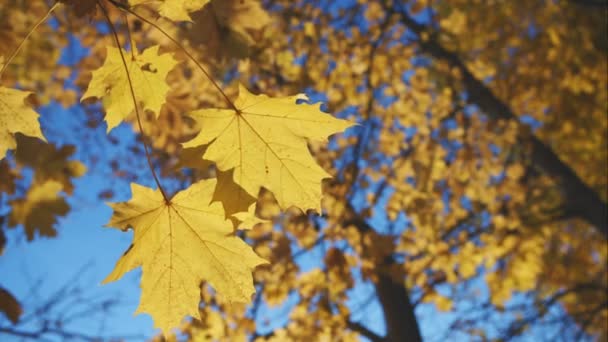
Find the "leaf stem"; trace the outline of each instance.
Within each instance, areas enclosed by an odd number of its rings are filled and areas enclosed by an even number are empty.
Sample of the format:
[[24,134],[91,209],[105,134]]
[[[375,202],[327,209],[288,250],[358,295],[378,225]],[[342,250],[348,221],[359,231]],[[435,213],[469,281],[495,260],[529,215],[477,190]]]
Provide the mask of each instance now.
[[32,28],[23,39],[15,49],[8,59],[4,63],[0,70],[0,78],[8,66],[12,61],[18,53],[34,31],[42,24],[59,5],[61,3],[56,2],[47,12]]
[[[114,26],[106,9],[102,4],[100,0],[96,0],[104,15],[106,20],[108,23],[113,34],[114,39],[117,45],[126,73],[130,91],[134,106],[138,125],[143,136],[144,133],[143,126],[142,126],[140,113],[128,66],[120,42],[118,34]],[[145,137],[142,137],[142,141],[147,161],[153,177],[166,203],[169,204],[170,200],[160,183],[159,179],[152,163],[148,146],[145,141]]]
[[128,19],[125,13],[122,14],[124,18],[127,31],[129,42],[131,53],[132,60],[136,60],[137,48],[135,42],[132,36],[131,30],[129,24]]
[[131,9],[127,7],[122,4],[118,3],[114,0],[107,0],[111,3],[116,7],[134,16],[155,28],[182,50],[186,55],[197,67],[207,78],[223,97],[228,105],[239,114],[240,111],[219,85],[209,73],[194,57],[185,47],[174,38],[165,31],[165,30],[155,23],[135,12]]

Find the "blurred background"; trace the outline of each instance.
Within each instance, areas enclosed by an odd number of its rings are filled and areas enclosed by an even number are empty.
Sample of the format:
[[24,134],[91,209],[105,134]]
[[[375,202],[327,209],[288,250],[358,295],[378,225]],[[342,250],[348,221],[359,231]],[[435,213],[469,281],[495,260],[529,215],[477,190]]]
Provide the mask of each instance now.
[[[154,27],[116,8],[127,1],[102,1],[125,49],[141,51],[156,44],[181,62],[167,77],[171,90],[159,116],[146,112],[142,133],[132,117],[107,133],[103,107],[96,99],[80,100],[94,71],[103,64],[107,46],[117,45],[97,1],[64,0],[30,36],[1,76],[0,85],[32,91],[29,101],[37,110],[47,142],[17,134],[17,147],[0,162],[0,341],[61,341],[170,340],[221,341],[607,341],[608,337],[608,204],[608,1],[599,0],[542,0],[292,1],[214,0],[189,13],[191,21],[174,22],[158,15],[159,0],[134,7],[135,12],[159,25],[202,64],[230,98],[236,98],[239,81],[255,93],[282,96],[305,93],[328,113],[359,124],[324,144],[310,143],[311,153],[334,178],[325,180],[321,213],[279,209],[270,191],[260,191],[256,214],[267,220],[242,236],[269,264],[254,271],[257,294],[249,306],[231,305],[218,298],[207,284],[201,284],[200,316],[186,319],[173,336],[160,337],[148,315],[133,316],[139,300],[139,269],[116,283],[99,285],[131,242],[132,233],[104,227],[113,212],[104,202],[128,201],[130,182],[155,187],[143,150],[143,141],[153,147],[153,161],[164,187],[175,193],[198,180],[218,176],[213,164],[202,160],[202,150],[180,147],[202,128],[184,114],[195,109],[225,106],[223,97],[184,52]],[[51,1],[0,0],[0,55],[6,60],[53,5]]]

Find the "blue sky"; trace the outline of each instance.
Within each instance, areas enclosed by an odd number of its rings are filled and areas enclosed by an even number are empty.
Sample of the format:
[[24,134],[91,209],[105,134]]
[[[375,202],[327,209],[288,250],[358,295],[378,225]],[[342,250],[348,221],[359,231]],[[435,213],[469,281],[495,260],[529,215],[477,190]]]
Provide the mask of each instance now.
[[[4,254],[0,259],[0,270],[5,276],[1,283],[16,296],[25,307],[25,315],[41,306],[45,301],[55,297],[56,293],[67,285],[71,288],[78,288],[83,292],[76,297],[73,291],[65,295],[58,305],[53,308],[50,318],[73,313],[91,306],[87,299],[97,302],[109,301],[114,302],[109,313],[96,310],[98,314],[79,316],[66,330],[95,334],[103,331],[102,336],[149,336],[153,333],[152,320],[146,315],[133,316],[139,297],[139,271],[131,272],[119,282],[101,286],[101,282],[112,269],[117,259],[130,244],[131,234],[103,226],[111,216],[112,210],[98,198],[98,194],[109,187],[114,191],[118,200],[124,200],[129,197],[127,181],[119,178],[111,179],[107,169],[107,161],[103,160],[94,164],[83,155],[87,153],[85,146],[92,143],[101,151],[107,151],[105,158],[113,158],[135,138],[129,126],[118,127],[111,135],[121,137],[119,147],[112,146],[105,136],[105,126],[101,125],[95,132],[88,132],[90,141],[78,144],[78,151],[75,159],[81,159],[86,162],[89,170],[85,176],[75,180],[75,194],[67,199],[72,209],[66,217],[60,218],[57,226],[58,238],[37,238],[30,243],[25,240],[20,229],[12,229],[7,232],[9,241]],[[69,142],[74,143],[79,140],[78,134],[65,135],[66,132],[76,132],[68,128],[86,118],[84,112],[78,108],[66,110],[55,104],[41,110],[44,131],[49,141],[62,143]],[[75,300],[79,295],[84,298],[66,308],[62,302]],[[36,330],[35,325],[24,325],[23,330]],[[49,121],[53,121],[51,130],[46,127]],[[55,132],[65,134],[61,137],[55,136]],[[4,341],[8,337],[2,336],[0,340]]]
[[[56,103],[51,103],[38,109],[42,129],[48,141],[60,146],[66,144],[76,145],[77,149],[73,159],[83,162],[88,168],[86,175],[78,179],[74,179],[75,189],[73,196],[66,197],[72,209],[67,216],[59,218],[57,225],[58,238],[37,238],[31,242],[26,241],[20,229],[7,230],[8,243],[0,260],[0,271],[6,275],[1,282],[24,306],[23,320],[27,322],[18,329],[29,331],[39,330],[40,319],[29,320],[28,315],[45,305],[50,299],[59,298],[58,303],[51,305],[47,318],[54,319],[74,316],[64,328],[69,331],[107,337],[133,337],[134,341],[154,336],[152,319],[146,315],[133,316],[139,300],[139,270],[131,272],[119,282],[101,285],[102,281],[131,242],[132,233],[104,227],[113,212],[98,196],[102,191],[111,190],[114,194],[113,201],[127,200],[130,196],[128,177],[116,177],[109,163],[113,160],[124,163],[121,168],[129,171],[146,186],[149,180],[146,161],[132,157],[129,147],[137,144],[133,131],[128,124],[123,124],[106,134],[106,124],[102,123],[103,115],[98,105],[87,109],[77,106],[67,109]],[[73,66],[89,52],[81,46],[77,38],[70,36],[68,46],[62,50],[59,64]],[[73,80],[78,76],[74,73],[65,83],[66,88],[76,89]],[[85,128],[92,121],[99,123],[96,128]],[[0,341],[11,340],[8,335],[0,335]],[[0,316],[0,327],[9,323]],[[50,340],[63,340],[58,337]]]

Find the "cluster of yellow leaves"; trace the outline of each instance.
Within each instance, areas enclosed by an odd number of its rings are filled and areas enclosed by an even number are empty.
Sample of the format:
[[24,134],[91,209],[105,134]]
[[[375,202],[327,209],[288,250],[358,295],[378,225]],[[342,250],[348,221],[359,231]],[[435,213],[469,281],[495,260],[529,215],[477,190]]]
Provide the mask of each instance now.
[[[69,207],[61,193],[65,192],[71,194],[74,189],[70,179],[84,175],[86,168],[80,162],[67,160],[74,152],[73,147],[65,146],[58,150],[55,146],[46,142],[39,125],[38,115],[26,102],[31,93],[26,91],[0,86],[0,194],[14,195],[21,168],[26,167],[34,169],[34,177],[27,192],[8,201],[11,208],[8,218],[8,227],[24,226],[26,238],[30,241],[37,235],[51,237],[57,234],[54,226],[58,216],[64,216],[69,212]],[[13,323],[17,323],[22,311],[20,304],[7,290],[0,288],[0,311],[4,312]],[[12,167],[5,158],[8,150],[15,150],[16,167]],[[4,57],[0,54],[0,76],[8,69],[4,62]],[[4,232],[0,230],[0,255],[3,251],[5,242]]]
[[23,199],[19,199],[10,201],[12,209],[8,225],[13,227],[19,224],[24,226],[26,234],[28,240],[32,240],[37,232],[42,236],[52,237],[57,235],[54,226],[57,214],[63,216],[67,214],[69,210],[69,206],[59,194],[62,189],[61,184],[55,181],[48,181],[41,184],[37,184],[31,187]]
[[[122,229],[133,228],[135,232],[134,241],[106,281],[117,280],[127,271],[142,265],[142,297],[138,311],[150,313],[158,326],[165,332],[178,325],[184,315],[196,316],[198,312],[198,289],[202,279],[207,281],[228,302],[247,302],[254,292],[251,271],[263,261],[241,239],[234,236],[234,229],[256,223],[252,204],[262,188],[272,192],[283,209],[293,206],[305,211],[311,209],[320,210],[321,181],[331,176],[317,165],[307,147],[308,142],[326,142],[329,135],[343,131],[353,124],[344,120],[336,119],[320,110],[320,105],[296,103],[308,99],[303,95],[275,98],[262,95],[253,95],[242,85],[231,109],[202,109],[188,113],[201,127],[201,132],[184,146],[194,151],[193,156],[201,162],[203,158],[217,165],[217,179],[198,183],[170,198],[160,191],[133,185],[130,202],[113,205],[114,215],[109,224]],[[160,46],[156,45],[141,52],[108,47],[104,64],[92,72],[92,78],[82,99],[97,98],[102,100],[109,131],[133,112],[140,116],[139,108],[159,116],[170,88],[166,78],[177,63],[169,53],[158,54]],[[159,4],[160,14],[174,20],[188,20],[187,14],[205,4],[199,1],[186,2],[164,1]],[[213,1],[209,6],[228,13],[240,13]],[[131,5],[141,5],[143,1],[132,1]],[[211,165],[203,161],[203,168]],[[244,2],[241,7],[251,6]]]
[[[269,306],[278,306],[296,292],[303,300],[291,309],[289,325],[274,332],[270,340],[352,339],[347,327],[346,290],[353,287],[352,269],[360,270],[364,280],[376,281],[380,273],[389,273],[396,283],[422,291],[421,301],[434,303],[440,310],[452,310],[453,300],[437,291],[437,285],[456,284],[484,275],[492,304],[502,308],[516,291],[536,291],[541,299],[592,278],[604,290],[606,268],[596,258],[606,258],[606,248],[595,234],[579,234],[587,225],[577,221],[557,222],[552,213],[560,205],[553,180],[535,176],[517,139],[521,127],[516,123],[487,120],[461,100],[460,76],[447,65],[419,63],[417,43],[410,41],[407,28],[379,3],[362,1],[340,12],[339,18],[364,17],[369,27],[333,25],[338,18],[304,1],[273,1],[286,15],[272,24],[258,1],[227,0],[130,0],[134,10],[154,8],[160,16],[175,21],[187,21],[185,32],[167,29],[172,35],[181,37],[201,62],[247,57],[236,64],[242,84],[256,78],[256,88],[275,96],[254,95],[243,86],[225,89],[234,106],[215,110],[222,98],[187,59],[171,45],[167,39],[127,18],[137,45],[150,47],[142,52],[121,50],[97,43],[102,34],[84,31],[82,41],[94,51],[83,69],[95,69],[90,86],[84,75],[81,80],[86,96],[102,98],[109,130],[135,111],[120,51],[124,56],[138,104],[144,111],[143,133],[154,147],[170,154],[169,169],[194,168],[200,177],[216,179],[195,184],[205,191],[186,190],[167,201],[160,192],[134,185],[132,201],[113,205],[115,212],[111,225],[135,230],[134,243],[121,259],[108,281],[141,264],[143,268],[141,311],[150,312],[164,332],[178,325],[183,315],[199,316],[197,287],[205,279],[226,300],[248,301],[252,291],[251,271],[263,258],[272,264],[257,270],[253,279],[263,284],[261,296]],[[448,2],[417,1],[410,8],[415,13],[432,4],[440,29],[436,38],[451,51],[455,51],[478,79],[483,80],[518,113],[527,113],[543,124],[537,134],[606,198],[605,176],[606,132],[606,63],[596,51],[603,38],[581,20],[601,22],[600,11],[588,17],[566,2],[494,2],[457,0]],[[193,340],[239,340],[256,330],[253,322],[223,303],[217,303],[203,286],[201,320],[184,329]],[[362,167],[354,172],[345,172],[342,184],[332,184],[322,206],[328,218],[322,235],[306,216],[287,210],[282,232],[265,223],[249,231],[240,230],[257,222],[253,214],[267,218],[290,206],[320,210],[321,182],[338,158],[359,148]],[[338,138],[338,150],[326,151],[326,136],[345,129],[349,124],[324,115],[316,105],[295,104],[302,96],[284,96],[309,86],[327,95],[330,111],[356,108],[363,119],[374,118],[371,140],[360,146],[357,137]],[[209,261],[209,255],[183,255],[194,252],[166,247],[184,245],[189,237],[206,246],[226,238],[250,255],[253,264],[185,263],[185,256]],[[343,223],[351,219],[353,188],[366,198],[365,208],[356,214],[364,219],[385,212],[392,223],[407,215],[407,229],[396,233],[361,232],[359,228]],[[305,251],[319,242],[346,242],[353,251],[348,253],[330,247],[324,258],[327,268],[301,273],[294,258],[294,245]],[[585,289],[559,299],[573,315],[606,298],[600,290]],[[94,15],[95,1],[64,0],[79,15]],[[239,287],[227,286],[219,275],[237,268]],[[405,261],[383,269],[382,261],[394,253],[404,256]],[[605,335],[607,331],[597,323],[608,313],[603,309],[588,329]],[[0,165],[0,179],[13,179],[16,174],[7,163]],[[371,183],[391,190],[389,197],[372,189]],[[256,254],[234,234],[253,240]],[[279,203],[261,203],[263,197],[274,195]],[[175,295],[157,299],[161,290]],[[182,205],[203,198],[187,210]],[[141,245],[158,246],[158,254]],[[187,284],[184,291],[173,284]],[[457,128],[445,128],[453,120]],[[2,192],[11,189],[0,182]],[[315,151],[316,163],[307,149]]]
[[68,160],[76,151],[74,146],[68,145],[58,148],[53,145],[45,143],[37,139],[21,135],[17,135],[17,148],[15,151],[15,158],[17,165],[29,167],[35,169],[34,182],[44,182],[47,180],[52,180],[61,184],[63,191],[70,195],[73,193],[74,187],[71,179],[80,177],[85,174],[86,168],[80,161]]
[[[345,9],[337,17],[364,15],[370,24],[364,33],[356,25],[332,27],[335,17],[303,2],[278,1],[290,15],[280,27],[289,37],[282,47],[272,46],[279,56],[306,56],[297,66],[281,67],[272,75],[264,65],[245,65],[240,69],[260,77],[265,84],[275,86],[273,75],[297,75],[298,85],[310,86],[327,95],[331,111],[358,109],[361,116],[377,119],[374,138],[358,157],[368,166],[361,168],[359,179],[349,179],[349,172],[345,174],[345,189],[335,185],[335,197],[323,204],[331,221],[325,229],[326,239],[344,239],[363,257],[361,263],[371,277],[377,271],[374,252],[363,256],[367,241],[355,228],[341,226],[351,193],[349,185],[360,185],[358,195],[364,194],[368,202],[360,214],[366,218],[386,211],[388,219],[397,221],[405,213],[410,224],[393,242],[377,243],[373,250],[393,250],[406,257],[399,271],[387,270],[399,282],[423,291],[423,301],[433,302],[443,310],[451,310],[452,301],[435,290],[438,284],[458,284],[483,274],[490,291],[491,304],[502,308],[516,291],[527,292],[542,288],[538,298],[546,298],[563,288],[573,288],[606,272],[605,264],[596,259],[605,249],[595,244],[587,250],[573,247],[587,239],[570,236],[567,241],[557,237],[565,230],[589,231],[589,226],[577,220],[560,221],[556,214],[560,201],[551,179],[535,176],[518,138],[522,128],[517,122],[503,122],[485,118],[473,108],[465,108],[461,97],[460,76],[448,65],[435,61],[429,66],[413,62],[418,45],[408,42],[405,25],[379,4],[364,1]],[[452,1],[433,3],[441,26],[438,36],[440,43],[463,56],[468,67],[478,79],[486,81],[498,97],[505,99],[515,112],[532,116],[542,124],[538,135],[606,199],[606,74],[607,62],[601,48],[606,36],[595,29],[605,25],[605,13],[594,12],[590,18],[595,24],[582,23],[584,7],[569,3]],[[356,138],[338,139],[340,150],[322,155],[329,160],[358,148]],[[606,297],[597,288],[605,288],[605,282],[600,282],[595,289],[583,292],[590,303],[604,302]],[[381,195],[368,188],[369,183],[384,184],[392,191],[388,201],[380,202]],[[573,268],[594,270],[592,276],[566,271]],[[387,104],[374,99],[379,92],[390,99]],[[423,1],[415,3],[419,11],[432,3]],[[563,262],[547,263],[557,253]],[[602,331],[594,318],[592,331]],[[455,122],[455,128],[447,128],[444,123]],[[583,311],[570,307],[573,316]],[[414,134],[395,127],[415,129]],[[574,294],[560,301],[576,300]],[[560,241],[550,246],[546,242],[554,239]],[[565,259],[577,261],[575,267]]]
[[[450,1],[449,5],[437,3],[436,10],[441,14],[442,40],[465,61],[479,79],[488,80],[489,87],[517,113],[526,114],[541,123],[536,134],[560,156],[577,174],[582,180],[596,191],[605,202],[608,197],[606,182],[607,137],[608,123],[606,113],[608,109],[608,64],[606,60],[606,33],[596,28],[606,26],[606,14],[575,2],[534,3],[530,2],[490,3],[483,1]],[[519,166],[515,165],[506,169],[507,177],[514,177],[529,190],[512,188],[509,194],[516,194],[515,202],[521,202],[519,206],[511,206],[501,221],[508,221],[509,233],[488,244],[503,251],[508,264],[488,279],[494,304],[510,298],[511,289],[528,290],[541,288],[540,296],[550,296],[563,287],[574,289],[571,294],[560,299],[577,322],[584,322],[589,331],[603,338],[608,334],[604,323],[608,310],[601,310],[591,319],[583,312],[595,310],[594,303],[605,302],[606,274],[605,255],[605,243],[601,237],[589,238],[588,225],[578,220],[558,221],[551,217],[565,200],[555,190],[555,182],[545,177],[531,178],[525,171],[526,164]],[[588,289],[579,290],[580,283],[591,284]],[[578,300],[578,307],[568,304]],[[522,152],[512,150],[514,156]],[[495,239],[486,236],[487,241]]]
[[[63,216],[68,212],[69,208],[64,198],[60,195],[61,190],[71,194],[73,187],[70,178],[82,176],[87,169],[80,163],[66,159],[75,152],[71,147],[65,147],[58,151],[53,145],[46,143],[38,121],[38,114],[26,102],[31,93],[26,91],[0,86],[0,159],[2,163],[0,168],[2,183],[1,191],[11,195],[15,192],[15,185],[19,172],[11,168],[4,158],[8,150],[17,149],[15,156],[18,165],[30,167],[35,170],[34,180],[27,194],[19,198],[12,199],[10,203],[12,208],[9,218],[9,227],[20,225],[24,226],[28,240],[32,240],[37,230],[41,236],[54,236],[56,232],[53,227],[57,216]],[[0,69],[4,73],[7,69],[3,56],[0,56]]]
[[[605,85],[608,80],[608,64],[605,58],[605,32],[596,28],[606,26],[605,13],[574,3],[533,3],[529,2],[491,3],[484,1],[458,1],[436,6],[442,18],[442,28],[447,31],[441,38],[461,55],[476,73],[479,79],[492,79],[489,83],[493,90],[513,108],[515,113],[525,113],[543,123],[538,132],[543,141],[548,142],[571,167],[606,200],[608,195],[605,178],[607,153],[605,147],[608,143],[605,133],[608,127],[605,115],[607,110],[608,96]],[[471,6],[479,6],[478,10],[470,11]],[[482,13],[494,13],[490,17]],[[497,48],[483,48],[491,45]]]
[[[272,191],[284,209],[294,205],[304,211],[311,209],[320,210],[321,180],[330,176],[313,160],[307,146],[308,142],[325,143],[329,135],[342,131],[352,124],[336,119],[320,111],[320,105],[296,104],[307,99],[304,95],[275,98],[253,95],[242,85],[231,110],[203,109],[188,114],[204,128],[189,145],[195,153],[185,159],[186,165],[192,165],[194,157],[206,169],[214,162],[217,166],[217,178],[197,183],[168,199],[163,192],[133,185],[133,198],[128,202],[113,205],[114,215],[109,225],[124,229],[131,228],[135,230],[134,242],[105,281],[117,280],[126,272],[138,266],[143,266],[142,297],[138,311],[151,313],[158,327],[168,333],[185,315],[198,316],[199,284],[205,279],[227,302],[248,302],[254,291],[251,272],[258,265],[265,262],[235,234],[235,229],[256,224],[254,200],[262,188]],[[169,72],[178,65],[172,53],[159,54],[160,46],[156,45],[142,51],[107,47],[103,64],[94,71],[81,100],[95,98],[102,99],[109,131],[132,114],[152,114],[158,121],[171,88],[167,81]],[[70,177],[80,176],[85,169],[81,164],[66,160],[73,150],[49,150],[35,157],[32,153],[36,147],[33,141],[24,138],[16,154],[18,163],[41,169],[36,174],[35,183],[24,197],[13,201],[9,225],[24,224],[29,240],[37,233],[51,237],[57,232],[52,228],[56,214],[66,214],[69,208],[59,193],[72,191]],[[246,46],[252,44],[252,34],[268,24],[269,18],[256,1],[213,2],[201,14],[217,17],[216,40],[221,40],[226,27],[243,39]],[[15,147],[14,134],[18,132],[43,139],[35,112],[25,106],[24,99],[29,93],[2,87],[0,113],[2,153]],[[160,15],[175,21],[189,21],[191,13],[203,8],[208,1],[169,1],[131,1],[130,5],[137,7],[146,4],[156,6]],[[97,5],[92,1],[80,3],[64,1],[77,16],[94,17]],[[16,173],[4,166],[3,177],[13,177]],[[253,12],[258,13],[256,22],[246,19]]]
[[250,0],[212,0],[201,10],[192,14],[193,23],[191,29],[184,36],[194,45],[204,45],[214,58],[221,59],[233,56],[241,58],[250,56],[264,30],[270,23],[270,18],[268,14],[262,7],[260,1]]
[[20,172],[25,166],[34,170],[33,180],[27,192],[10,200],[11,210],[9,218],[9,227],[23,226],[28,240],[33,240],[37,231],[40,236],[52,237],[57,234],[54,226],[58,216],[65,216],[70,208],[61,193],[72,194],[74,187],[71,179],[83,176],[86,171],[86,167],[81,162],[68,160],[76,150],[71,146],[64,146],[58,149],[53,145],[35,138],[17,135],[16,139],[17,145],[15,152],[16,167],[12,169],[6,161],[2,161],[0,165],[0,179],[6,182],[0,190],[10,195],[15,194],[15,183],[19,177]]
[[[277,237],[269,242],[258,245],[257,250],[271,261],[271,268],[265,268],[256,273],[256,277],[263,285],[263,294],[265,302],[272,308],[283,304],[290,294],[296,293],[300,299],[296,305],[291,308],[288,323],[285,327],[274,330],[271,337],[259,338],[255,341],[280,341],[329,340],[352,341],[358,340],[357,334],[349,330],[347,325],[351,312],[343,302],[347,297],[347,291],[353,288],[354,280],[350,272],[351,268],[356,266],[357,261],[352,255],[347,255],[338,249],[332,248],[325,253],[324,260],[325,269],[315,268],[309,271],[301,273],[296,263],[291,259],[292,253],[289,239],[277,232]],[[292,232],[307,217],[293,216],[285,225],[285,229]],[[256,235],[263,234],[262,230],[257,230]],[[265,234],[272,234],[268,230]]]
[[[22,48],[20,53],[16,55],[1,75],[4,86],[10,86],[18,83],[19,87],[36,93],[38,102],[46,103],[52,97],[49,91],[56,83],[53,74],[60,55],[60,48],[64,46],[67,40],[67,36],[57,35],[49,25],[40,25],[37,30],[36,34],[32,34]],[[42,18],[48,10],[48,6],[45,2],[8,0],[0,9],[0,58],[8,59],[20,44],[22,39],[27,35],[38,18]]]

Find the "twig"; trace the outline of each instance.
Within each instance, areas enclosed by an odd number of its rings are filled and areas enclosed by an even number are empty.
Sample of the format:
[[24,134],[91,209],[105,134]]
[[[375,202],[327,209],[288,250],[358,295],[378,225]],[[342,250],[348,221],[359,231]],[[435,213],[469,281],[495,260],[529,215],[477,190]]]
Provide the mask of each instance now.
[[59,5],[61,3],[56,2],[47,12],[32,28],[23,39],[15,49],[8,59],[4,63],[4,64],[0,70],[0,78],[8,66],[21,49],[26,41],[28,40],[31,35],[50,15]]
[[[129,70],[120,42],[116,29],[113,24],[106,9],[99,0],[97,0],[97,3],[101,9],[112,32],[124,66],[127,77],[129,88],[133,102],[138,124],[140,131],[144,134],[143,126],[141,122],[141,117]],[[170,199],[162,187],[151,160],[149,149],[144,138],[142,142],[148,164],[154,179],[163,197],[165,203],[170,204]]]

